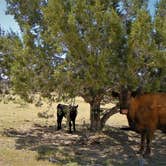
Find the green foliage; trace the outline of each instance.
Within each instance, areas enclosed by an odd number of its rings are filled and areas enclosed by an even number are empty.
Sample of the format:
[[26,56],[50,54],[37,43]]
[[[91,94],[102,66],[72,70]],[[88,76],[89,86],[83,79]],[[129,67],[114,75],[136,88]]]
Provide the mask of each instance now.
[[0,44],[1,60],[1,64],[3,67],[5,73],[4,74],[8,75],[9,72],[10,74],[10,70],[9,68],[11,67],[12,63],[14,60],[14,54],[18,51],[22,44],[20,39],[18,38],[17,34],[16,34],[13,32],[8,32],[8,33],[1,36],[0,37]]
[[[3,39],[3,49],[9,49],[13,51],[7,58],[7,62],[11,61],[10,66],[6,65],[15,91],[23,96],[30,96],[37,92],[46,97],[50,97],[59,94],[58,99],[72,98],[79,95],[83,97],[89,103],[95,100],[101,101],[106,97],[110,97],[110,90],[114,87],[118,88],[123,85],[127,85],[133,88],[135,88],[141,85],[145,91],[160,90],[164,90],[166,72],[165,67],[166,62],[165,55],[165,32],[165,0],[160,0],[157,5],[155,18],[152,19],[147,10],[147,1],[130,0],[124,1],[111,1],[105,0],[101,1],[97,0],[90,1],[84,0],[51,0],[47,1],[43,0],[30,0],[26,1],[6,0],[8,7],[7,13],[13,15],[20,26],[23,33],[22,43],[17,37],[13,37],[9,40]],[[14,44],[8,44],[12,41]]]
[[154,21],[154,26],[155,32],[154,36],[155,42],[157,49],[155,51],[155,56],[154,60],[155,64],[158,68],[160,72],[159,73],[157,78],[159,83],[160,89],[160,91],[162,91],[166,92],[166,58],[166,9],[165,11],[166,5],[166,1],[164,0],[160,0],[157,4],[156,13]]
[[155,32],[155,37],[156,45],[157,43],[159,49],[165,49],[166,47],[166,9],[165,11],[166,5],[166,1],[164,0],[160,0],[157,5],[157,7],[155,19],[154,24],[155,24],[155,28],[156,34]]
[[[56,77],[59,78],[59,89],[66,90],[70,94],[83,96],[88,102],[97,96],[103,96],[103,94],[108,95],[106,92],[110,87],[113,79],[113,75],[111,78],[110,60],[118,53],[120,48],[123,43],[124,38],[122,25],[121,20],[117,13],[113,8],[113,7],[110,3],[107,7],[108,2],[94,1],[89,3],[85,0],[81,1],[49,1],[48,6],[43,9],[45,18],[45,21],[49,28],[49,32],[56,36],[49,36],[57,39],[58,47],[65,47],[66,53],[66,59],[59,68],[60,70],[58,73],[56,70]],[[112,69],[114,64],[112,62]]]
[[[149,68],[152,67],[153,63],[153,57],[154,45],[152,33],[152,25],[150,17],[147,11],[145,10],[140,10],[137,15],[137,16],[136,20],[134,20],[131,27],[131,31],[129,37],[129,45],[128,64],[128,70],[129,70],[127,74],[129,78],[129,80],[128,84],[132,84],[129,86],[133,86],[133,88],[135,88],[141,85],[142,87],[149,82],[147,82],[148,77],[147,74],[149,74]],[[146,25],[145,23],[146,21]]]

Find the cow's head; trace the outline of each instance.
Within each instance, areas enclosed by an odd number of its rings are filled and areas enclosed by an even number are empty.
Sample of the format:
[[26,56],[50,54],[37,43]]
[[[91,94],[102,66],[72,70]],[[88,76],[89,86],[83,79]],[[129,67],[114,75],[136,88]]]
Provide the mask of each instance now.
[[112,96],[117,98],[119,99],[120,113],[122,114],[126,114],[127,116],[128,112],[130,106],[130,102],[132,97],[137,97],[135,96],[139,93],[136,91],[132,92],[127,88],[122,87],[120,91],[120,93],[114,92],[112,92]]

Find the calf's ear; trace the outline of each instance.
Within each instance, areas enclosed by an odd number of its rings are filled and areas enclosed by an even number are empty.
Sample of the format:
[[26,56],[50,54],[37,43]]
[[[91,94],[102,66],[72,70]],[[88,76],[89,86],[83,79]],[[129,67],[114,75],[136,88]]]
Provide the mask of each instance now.
[[74,106],[77,108],[78,108],[78,105]]
[[112,96],[116,98],[118,98],[120,96],[118,92],[112,91]]

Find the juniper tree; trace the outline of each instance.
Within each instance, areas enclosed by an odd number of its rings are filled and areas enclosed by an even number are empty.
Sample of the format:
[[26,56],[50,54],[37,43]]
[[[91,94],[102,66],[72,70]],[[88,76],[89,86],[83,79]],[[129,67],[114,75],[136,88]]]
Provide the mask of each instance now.
[[158,76],[159,76],[158,79],[160,82],[160,91],[162,91],[166,92],[166,58],[166,9],[166,1],[164,0],[160,0],[156,5],[156,10],[154,20],[154,37],[157,48],[156,57],[156,61],[158,68],[159,71]]
[[[32,0],[25,1],[21,0],[6,0],[8,4],[8,14],[13,14],[20,26],[23,34],[22,45],[14,56],[18,60],[13,62],[10,76],[13,83],[13,87],[18,94],[22,95],[26,98],[31,94],[38,92],[43,96],[50,97],[56,94],[59,99],[70,98],[77,96],[82,96],[86,102],[90,104],[90,113],[91,129],[98,130],[102,128],[110,112],[108,112],[101,116],[100,105],[105,101],[110,102],[110,92],[113,87],[118,88],[125,85],[130,85],[133,89],[141,84],[145,90],[158,89],[159,85],[156,75],[160,70],[165,71],[164,67],[165,63],[165,41],[165,17],[161,14],[162,8],[165,4],[165,1],[160,1],[162,5],[158,5],[154,19],[151,18],[147,9],[147,1],[129,0],[125,1],[121,0],[104,1],[94,0],[87,1],[87,0]],[[163,71],[159,80],[163,80]]]

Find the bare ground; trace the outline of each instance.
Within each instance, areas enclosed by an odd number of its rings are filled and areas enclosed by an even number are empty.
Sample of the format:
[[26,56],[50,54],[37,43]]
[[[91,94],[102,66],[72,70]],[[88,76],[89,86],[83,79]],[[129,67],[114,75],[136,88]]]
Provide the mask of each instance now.
[[[66,128],[65,123],[63,123],[63,128],[60,132],[56,130],[56,126],[52,118],[51,123],[46,122],[42,123],[36,120],[37,119],[31,121],[28,119],[22,119],[24,123],[21,124],[21,126],[10,125],[6,127],[2,124],[3,128],[1,128],[0,135],[0,148],[4,149],[9,148],[13,149],[13,152],[19,152],[29,154],[33,151],[36,155],[35,158],[36,162],[35,165],[40,166],[42,162],[47,162],[43,165],[64,165],[78,166],[76,165],[85,166],[117,166],[121,165],[132,166],[142,165],[155,166],[166,166],[166,160],[165,158],[166,154],[166,135],[160,131],[156,131],[152,146],[152,156],[148,158],[144,159],[140,156],[137,152],[139,148],[140,136],[134,132],[130,131],[121,130],[120,128],[126,126],[127,122],[125,116],[119,115],[121,114],[116,114],[109,119],[106,126],[102,132],[98,133],[93,133],[89,131],[88,126],[88,119],[86,115],[82,113],[83,114],[78,116],[77,127],[76,125],[77,130],[76,133],[68,134]],[[3,154],[0,153],[0,166],[15,165],[9,164],[13,162],[7,162]],[[89,106],[83,104],[80,108],[81,112],[82,111]],[[2,114],[0,120],[0,122],[4,121],[3,116],[7,116],[6,114]],[[26,162],[22,162],[24,166],[29,166]],[[85,120],[87,123],[83,125],[81,122]],[[7,120],[11,120],[11,118],[6,118]],[[17,121],[15,118],[13,122]],[[14,113],[11,111],[12,115]]]
[[92,166],[113,165],[129,165],[133,166],[138,165],[142,162],[146,165],[155,166],[162,165],[166,165],[165,155],[166,153],[165,135],[159,131],[156,132],[155,139],[153,142],[153,152],[152,156],[147,159],[144,159],[135,152],[139,150],[138,149],[139,135],[131,131],[123,131],[118,128],[114,127],[109,127],[104,131],[100,133],[91,133],[87,130],[82,129],[81,130],[82,126],[77,126],[78,130],[75,134],[69,134],[64,130],[60,131],[56,131],[54,126],[42,126],[35,124],[31,129],[24,131],[13,129],[12,128],[4,130],[4,135],[8,137],[15,137],[15,148],[18,150],[22,150],[26,149],[31,151],[35,151],[38,153],[37,160],[47,160],[51,162],[55,163],[59,165],[65,165],[69,163],[74,163],[77,165],[88,165]]

